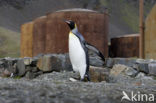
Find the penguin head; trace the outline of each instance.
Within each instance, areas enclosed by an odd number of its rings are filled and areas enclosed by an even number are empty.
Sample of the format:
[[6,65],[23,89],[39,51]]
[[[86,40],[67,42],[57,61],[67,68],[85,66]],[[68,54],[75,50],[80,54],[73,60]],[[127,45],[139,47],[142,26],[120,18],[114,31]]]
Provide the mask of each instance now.
[[74,21],[70,20],[66,20],[65,22],[67,23],[70,28],[70,30],[72,30],[76,28],[76,25]]

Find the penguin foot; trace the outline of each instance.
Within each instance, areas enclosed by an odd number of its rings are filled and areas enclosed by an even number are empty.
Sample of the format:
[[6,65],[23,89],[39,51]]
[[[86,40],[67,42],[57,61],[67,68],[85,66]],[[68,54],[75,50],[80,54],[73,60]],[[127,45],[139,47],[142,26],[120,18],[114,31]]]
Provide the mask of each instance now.
[[90,80],[90,75],[88,74],[86,74],[85,77],[89,82]]
[[80,81],[84,82],[84,79],[80,79]]
[[87,79],[90,83],[90,77],[87,76]]
[[86,82],[90,82],[90,78],[89,77],[85,77],[85,78],[82,79],[81,77],[80,81]]

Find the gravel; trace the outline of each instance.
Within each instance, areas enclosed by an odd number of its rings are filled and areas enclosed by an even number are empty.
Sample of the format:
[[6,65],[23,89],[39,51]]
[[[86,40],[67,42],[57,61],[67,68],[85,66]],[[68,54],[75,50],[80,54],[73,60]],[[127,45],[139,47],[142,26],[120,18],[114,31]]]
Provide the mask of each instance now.
[[[121,80],[120,82],[110,83],[105,82],[105,81],[97,83],[91,82],[80,82],[79,80],[75,82],[70,81],[69,78],[77,78],[78,74],[77,73],[69,72],[51,72],[53,73],[49,73],[41,75],[34,79],[18,78],[0,78],[0,103],[50,103],[54,103],[52,102],[59,103],[120,103],[121,101],[122,95],[123,97],[122,91],[129,93],[132,91],[137,92],[135,91],[139,91],[142,93],[152,93],[156,95],[156,82],[155,80],[151,80],[133,79],[128,79],[126,78],[127,81]],[[130,103],[130,101],[124,100],[123,99],[124,103]]]

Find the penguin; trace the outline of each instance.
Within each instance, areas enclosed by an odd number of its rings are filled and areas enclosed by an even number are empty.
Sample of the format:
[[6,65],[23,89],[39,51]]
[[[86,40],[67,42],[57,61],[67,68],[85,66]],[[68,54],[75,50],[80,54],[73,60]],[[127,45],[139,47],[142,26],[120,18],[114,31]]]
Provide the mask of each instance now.
[[92,50],[93,51],[104,60],[104,56],[102,54],[97,48],[90,44],[86,42],[84,38],[80,32],[78,30],[77,26],[75,22],[71,20],[65,20],[65,21],[68,25],[70,29],[68,41],[69,53],[69,57],[72,65],[73,71],[81,73],[80,74],[80,80],[83,81],[86,77],[88,81],[90,81],[89,66],[89,58],[88,49]]
[[79,72],[80,73],[80,77],[81,81],[85,81],[84,80],[86,77],[88,81],[90,81],[89,70],[89,61],[88,50],[86,46],[86,42],[83,36],[81,36],[83,35],[79,33],[77,26],[75,22],[71,20],[66,20],[68,21],[65,21],[68,25],[70,28],[69,36],[68,41],[69,52],[69,56],[72,66],[72,67],[75,72]]

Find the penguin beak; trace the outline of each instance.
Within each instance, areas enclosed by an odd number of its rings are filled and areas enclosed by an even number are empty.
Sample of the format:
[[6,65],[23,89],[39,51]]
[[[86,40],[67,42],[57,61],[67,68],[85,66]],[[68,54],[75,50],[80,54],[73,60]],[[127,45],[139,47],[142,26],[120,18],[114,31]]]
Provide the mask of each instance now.
[[69,24],[71,23],[67,20],[64,21],[68,24]]

